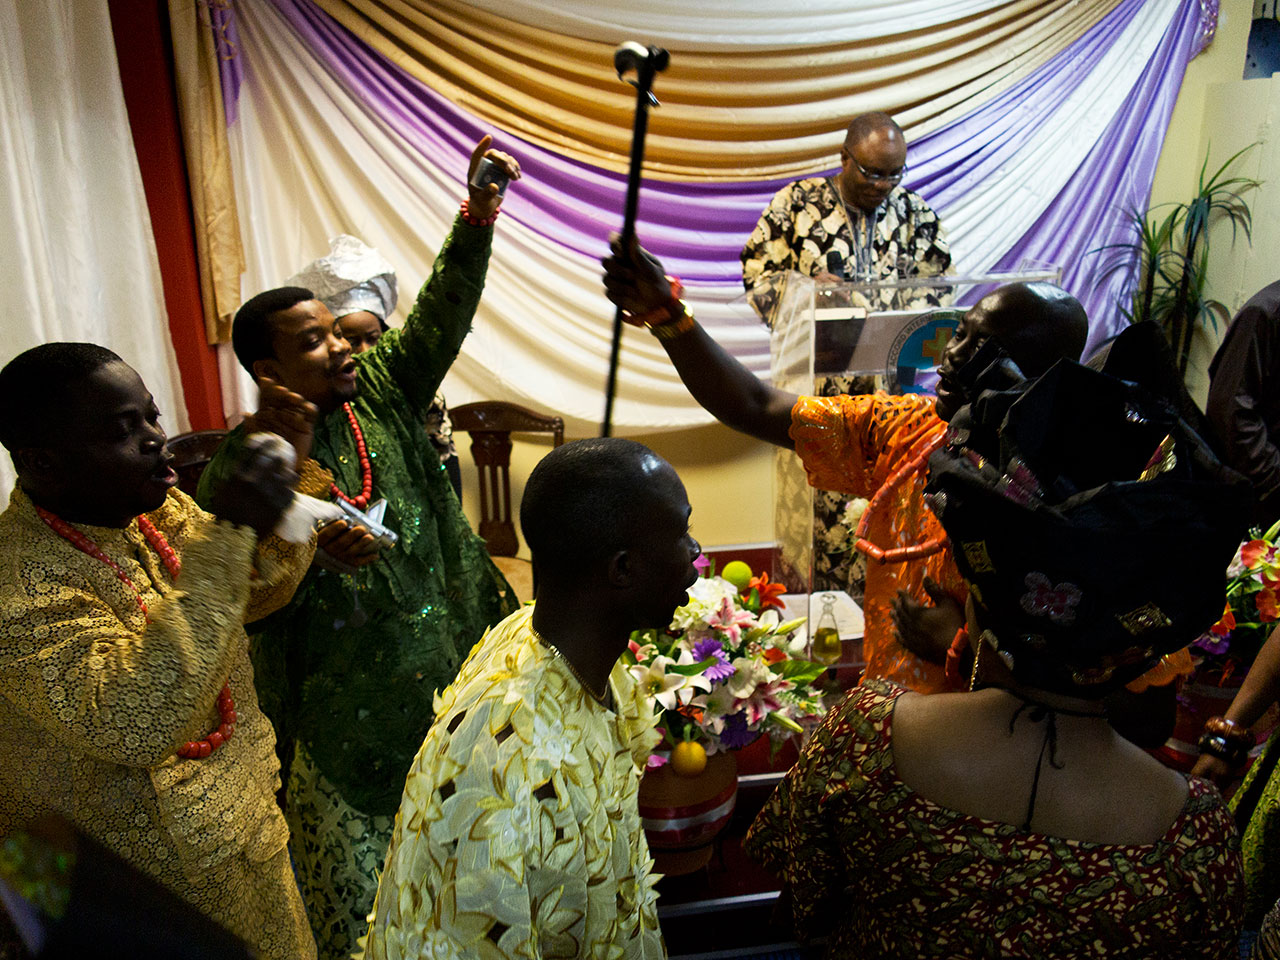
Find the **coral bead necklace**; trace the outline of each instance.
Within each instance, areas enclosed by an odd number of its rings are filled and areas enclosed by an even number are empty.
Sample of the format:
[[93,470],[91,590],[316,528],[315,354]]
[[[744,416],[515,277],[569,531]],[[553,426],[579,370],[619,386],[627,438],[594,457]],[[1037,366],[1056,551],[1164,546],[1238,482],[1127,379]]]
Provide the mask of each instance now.
[[[111,568],[118,579],[134,591],[136,603],[149,624],[150,619],[147,607],[137,586],[123,569],[102,550],[94,541],[48,510],[37,506],[36,511],[42,521],[53,531],[77,549]],[[188,741],[177,752],[179,756],[189,759],[201,759],[208,756],[233,736],[237,719],[234,702],[228,684],[224,684],[216,700],[221,722],[218,728],[200,741]],[[172,580],[176,582],[182,565],[165,538],[145,516],[139,516],[137,520],[140,531],[159,556]]]
[[356,446],[361,471],[362,485],[360,494],[354,497],[349,496],[341,491],[334,482],[330,484],[331,492],[337,497],[351,504],[361,511],[368,507],[372,492],[372,473],[370,460],[362,431],[350,403],[344,403],[343,407],[348,419]]
[[943,550],[948,544],[947,536],[936,536],[916,545],[884,549],[872,543],[866,538],[872,517],[891,496],[911,477],[924,469],[931,454],[945,443],[946,436],[945,432],[926,441],[919,453],[888,478],[876,493],[862,515],[855,531],[855,549],[880,564],[902,562],[922,559]]

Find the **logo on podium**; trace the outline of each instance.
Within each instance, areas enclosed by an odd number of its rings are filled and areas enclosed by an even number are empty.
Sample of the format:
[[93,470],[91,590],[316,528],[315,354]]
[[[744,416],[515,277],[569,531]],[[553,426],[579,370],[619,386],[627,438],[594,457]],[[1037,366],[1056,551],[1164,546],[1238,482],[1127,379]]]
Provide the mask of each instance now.
[[924,376],[933,371],[940,365],[945,350],[965,311],[953,309],[930,310],[913,318],[901,327],[894,338],[888,352],[885,371],[887,376],[896,383],[900,392],[909,393],[931,392],[933,378]]

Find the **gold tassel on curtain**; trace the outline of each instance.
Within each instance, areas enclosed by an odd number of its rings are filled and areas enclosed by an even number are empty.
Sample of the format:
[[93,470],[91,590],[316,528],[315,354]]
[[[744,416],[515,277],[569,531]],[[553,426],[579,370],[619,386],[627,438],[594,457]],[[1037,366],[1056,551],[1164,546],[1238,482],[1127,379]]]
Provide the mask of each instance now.
[[193,208],[202,301],[208,343],[213,344],[229,342],[233,315],[240,304],[240,279],[245,263],[237,211],[219,69],[219,45],[215,37],[209,7],[229,7],[229,0],[168,0],[179,113]]

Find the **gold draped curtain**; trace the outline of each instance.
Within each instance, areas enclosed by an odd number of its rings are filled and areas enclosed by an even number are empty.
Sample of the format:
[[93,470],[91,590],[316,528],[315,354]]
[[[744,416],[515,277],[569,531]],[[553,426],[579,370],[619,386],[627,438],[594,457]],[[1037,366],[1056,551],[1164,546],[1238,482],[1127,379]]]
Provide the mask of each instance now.
[[209,4],[225,4],[227,0],[169,0],[170,25],[174,53],[176,89],[194,218],[202,304],[208,343],[229,342],[233,315],[240,303],[240,279],[245,263],[233,184],[218,60],[222,54],[210,21]]
[[[833,46],[733,51],[676,51],[654,87],[663,107],[653,112],[645,156],[648,175],[674,180],[791,178],[832,163],[846,119],[868,110],[890,111],[911,136],[936,128],[1000,91],[1064,49],[1117,5],[1118,0],[1016,0],[987,12],[927,29]],[[371,47],[462,108],[495,126],[572,158],[617,171],[626,170],[635,94],[612,73],[613,46],[536,28],[475,9],[463,0],[315,0],[318,6]]]

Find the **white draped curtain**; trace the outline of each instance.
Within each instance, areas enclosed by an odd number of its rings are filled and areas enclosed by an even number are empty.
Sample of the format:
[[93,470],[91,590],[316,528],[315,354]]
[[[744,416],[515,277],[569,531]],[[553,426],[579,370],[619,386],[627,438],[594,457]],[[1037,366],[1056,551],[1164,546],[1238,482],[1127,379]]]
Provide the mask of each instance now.
[[925,30],[994,13],[1009,15],[1019,7],[1034,8],[1034,0],[950,0],[946,4],[927,0],[868,0],[853,5],[847,0],[806,0],[802,3],[780,3],[776,0],[703,0],[695,5],[685,0],[647,0],[643,4],[625,0],[585,3],[580,0],[467,0],[468,5],[533,27],[558,31],[577,37],[614,44],[634,36],[672,49],[727,50],[834,45],[902,34],[907,23],[910,30]]
[[[280,284],[342,232],[358,235],[398,265],[404,314],[456,212],[469,145],[459,131],[491,129],[501,147],[522,155],[521,142],[448,101],[377,44],[391,41],[366,23],[360,36],[376,54],[341,39],[354,8],[401,23],[392,13],[450,10],[457,19],[471,7],[522,24],[604,36],[592,23],[616,22],[615,38],[633,33],[677,45],[804,44],[833,25],[824,20],[843,10],[846,22],[901,33],[912,16],[913,29],[957,19],[1016,13],[1044,0],[968,0],[942,8],[908,1],[889,8],[872,0],[825,0],[781,5],[755,0],[712,0],[696,9],[672,2],[588,4],[578,0],[313,0],[237,0],[237,62],[244,79],[229,142],[247,262],[242,287],[245,296]],[[591,431],[601,416],[613,309],[603,297],[598,260],[607,232],[620,222],[620,208],[608,209],[609,173],[578,158],[566,180],[546,185],[533,173],[513,189],[495,234],[494,255],[476,323],[444,385],[451,403],[495,397],[557,412],[576,430]],[[1183,4],[1178,0],[1145,0],[1089,48],[1063,52],[1055,76],[999,103],[978,126],[917,157],[951,170],[930,196],[948,231],[957,272],[981,272],[1030,233],[1123,110]],[[670,241],[693,259],[664,261],[688,282],[687,298],[717,340],[759,375],[768,369],[768,335],[743,300],[736,253],[776,185],[766,181],[699,197],[677,182],[647,181],[641,204],[645,242]],[[614,424],[622,431],[679,430],[709,422],[651,336],[627,328]],[[224,406],[230,419],[251,407],[255,390],[222,346]],[[571,162],[526,142],[525,169],[563,173]],[[842,121],[840,101],[821,100],[833,141],[827,163],[834,166]],[[720,208],[737,204],[748,211],[729,228]],[[331,7],[346,18],[319,31]],[[408,44],[411,31],[400,23],[395,43]],[[607,57],[593,68],[608,76]]]
[[[153,394],[170,434],[186,430],[188,422],[167,323],[158,261],[119,76],[106,0],[0,0],[0,286],[7,302],[0,365],[32,346],[55,340],[92,341],[113,349],[138,371]],[[0,456],[0,493],[6,502],[14,481],[11,459]],[[1,416],[22,416],[24,411],[5,411]]]

